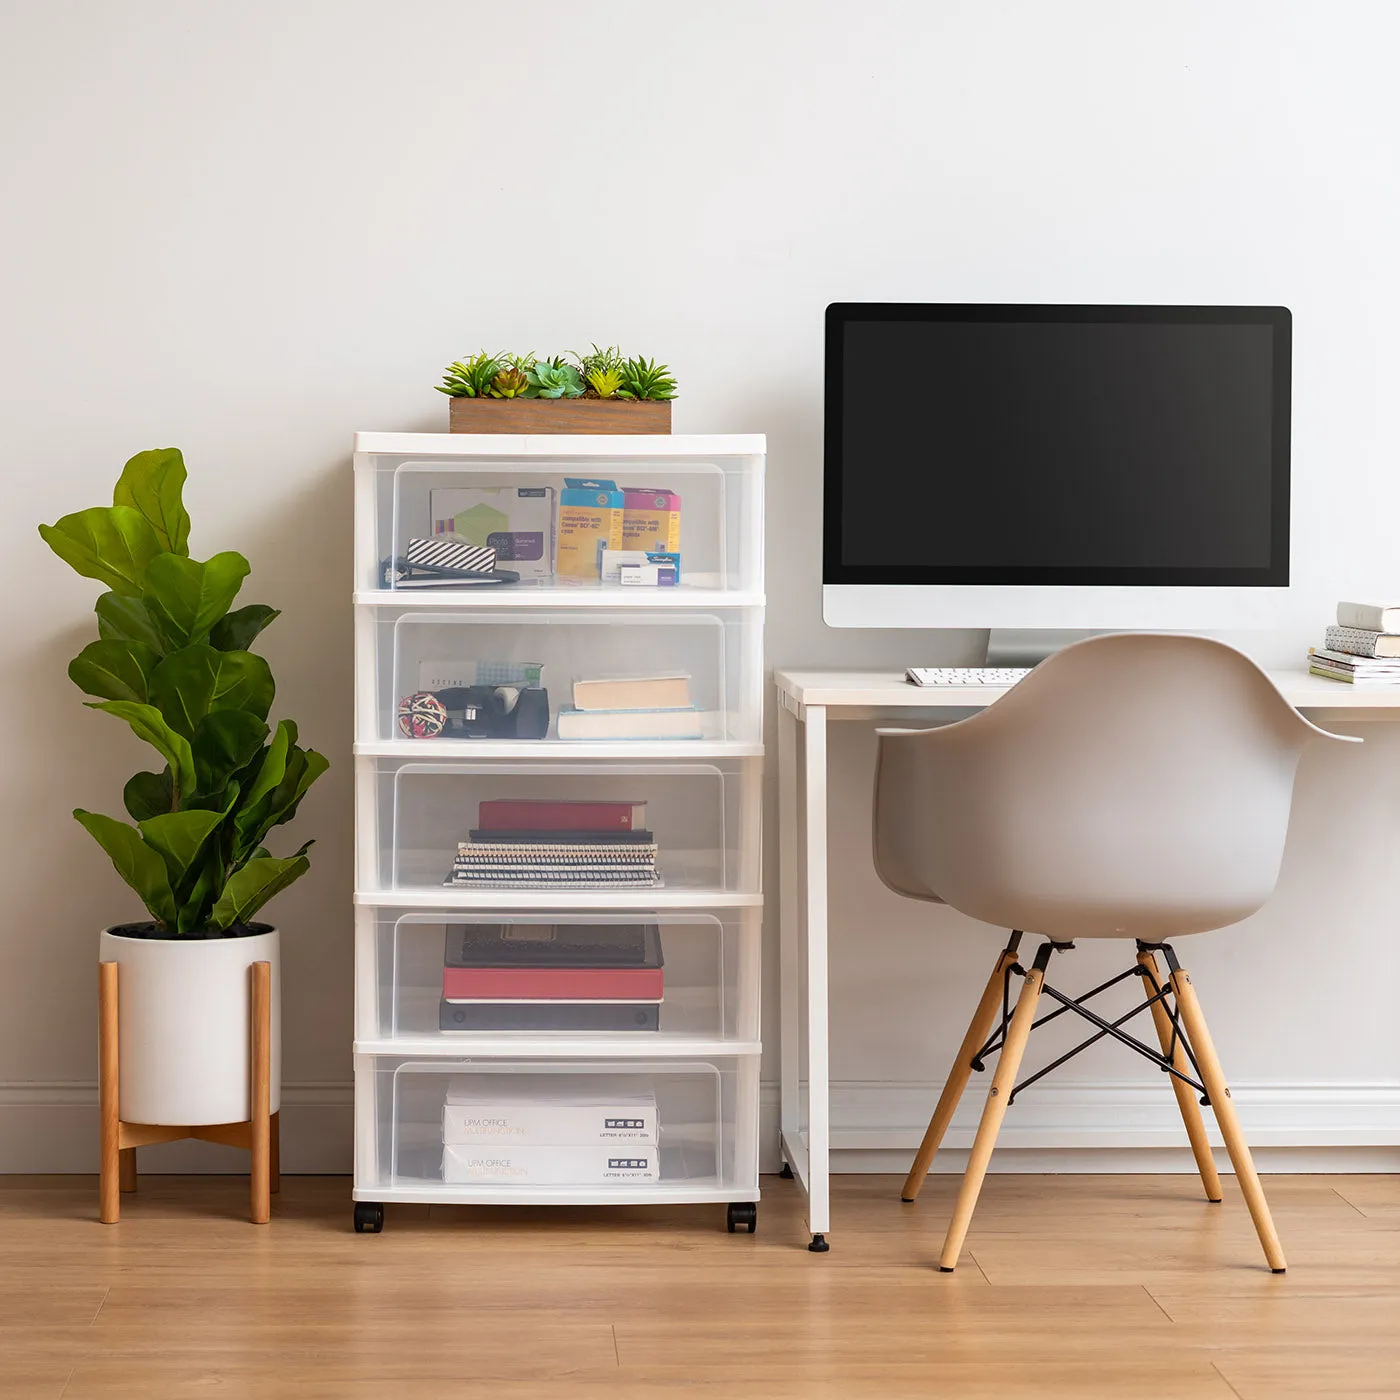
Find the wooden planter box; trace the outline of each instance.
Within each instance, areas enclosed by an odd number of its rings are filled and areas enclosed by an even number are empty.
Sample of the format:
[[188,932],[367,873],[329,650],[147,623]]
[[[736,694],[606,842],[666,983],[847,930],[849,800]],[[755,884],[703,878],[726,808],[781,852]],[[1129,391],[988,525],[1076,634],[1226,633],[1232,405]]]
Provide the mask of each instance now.
[[671,402],[586,399],[501,399],[457,397],[450,399],[450,431],[454,433],[491,434],[669,434],[671,430]]

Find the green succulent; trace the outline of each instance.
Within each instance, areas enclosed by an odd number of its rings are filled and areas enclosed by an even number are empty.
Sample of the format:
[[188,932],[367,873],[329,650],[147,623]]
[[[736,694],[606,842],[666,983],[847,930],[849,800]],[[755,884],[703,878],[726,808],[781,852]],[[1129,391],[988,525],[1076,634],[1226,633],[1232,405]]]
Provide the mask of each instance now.
[[622,370],[625,361],[618,347],[610,346],[600,349],[595,343],[588,354],[581,355],[576,353],[574,357],[582,377],[588,381],[593,374],[604,374]]
[[492,379],[502,366],[502,356],[492,356],[483,351],[465,360],[451,363],[444,372],[444,383],[433,387],[451,397],[463,397],[474,398],[486,395]]
[[499,357],[501,367],[509,367],[526,374],[536,365],[537,358],[532,351],[524,354],[505,353]]
[[676,397],[677,384],[667,365],[658,365],[652,360],[638,357],[626,360],[621,371],[622,384],[617,393],[619,397],[637,400],[670,400]]
[[544,359],[536,362],[526,376],[530,386],[530,396],[546,399],[577,398],[584,394],[584,386],[577,369],[568,363],[555,364]]
[[593,370],[587,374],[587,383],[599,399],[617,398],[623,382],[621,371],[616,369]]
[[509,399],[525,396],[530,388],[529,380],[525,372],[516,367],[506,367],[498,371],[491,380],[487,391],[490,397],[500,399]]

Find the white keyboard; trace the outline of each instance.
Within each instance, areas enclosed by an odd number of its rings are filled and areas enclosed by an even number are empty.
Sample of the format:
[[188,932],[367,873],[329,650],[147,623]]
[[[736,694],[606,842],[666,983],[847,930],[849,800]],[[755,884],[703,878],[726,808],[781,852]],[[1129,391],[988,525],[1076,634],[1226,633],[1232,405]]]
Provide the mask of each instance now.
[[945,668],[907,668],[906,680],[914,685],[930,687],[1011,687],[1030,673],[1030,668],[1004,667],[949,667]]

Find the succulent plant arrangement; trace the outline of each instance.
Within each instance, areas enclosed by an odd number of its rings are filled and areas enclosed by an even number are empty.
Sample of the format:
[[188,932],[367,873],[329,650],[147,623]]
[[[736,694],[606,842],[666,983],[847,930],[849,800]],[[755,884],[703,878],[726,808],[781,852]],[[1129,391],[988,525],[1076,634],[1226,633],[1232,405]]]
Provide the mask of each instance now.
[[616,346],[599,347],[595,344],[588,353],[537,358],[534,354],[480,353],[447,366],[437,391],[454,398],[517,398],[664,401],[676,398],[677,383],[668,366],[643,357],[627,358]]

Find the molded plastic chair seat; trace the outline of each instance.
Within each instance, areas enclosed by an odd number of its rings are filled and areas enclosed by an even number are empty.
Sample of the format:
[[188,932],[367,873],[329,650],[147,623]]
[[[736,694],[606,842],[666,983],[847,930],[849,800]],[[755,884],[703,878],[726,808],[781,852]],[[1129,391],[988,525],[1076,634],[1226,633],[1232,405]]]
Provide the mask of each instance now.
[[[1210,1089],[1208,1033],[1168,939],[1230,926],[1257,911],[1274,891],[1282,859],[1298,761],[1313,740],[1361,741],[1322,730],[1302,716],[1248,657],[1221,642],[1181,635],[1123,634],[1084,640],[1050,657],[995,704],[967,720],[927,730],[879,730],[873,858],[882,881],[902,896],[945,903],[976,919],[1018,932],[997,964],[905,1188],[905,1199],[914,1199],[967,1078],[1000,1009],[1004,979],[1020,969],[1015,956],[1021,930],[1049,938],[1023,988],[1028,1036],[1052,947],[1083,938],[1132,938],[1139,944],[1135,974],[1143,977],[1168,1069],[1179,1048],[1204,1079],[1272,1265],[1283,1268],[1271,1223],[1223,1082]],[[944,1252],[944,1268],[955,1262],[1024,1048],[1019,1004],[997,1033],[1002,1056],[978,1141]],[[1210,1196],[1214,1167],[1189,1087],[1197,1081],[1173,1069],[1173,1082]],[[1155,951],[1161,948],[1169,959],[1170,983],[1157,984]]]

